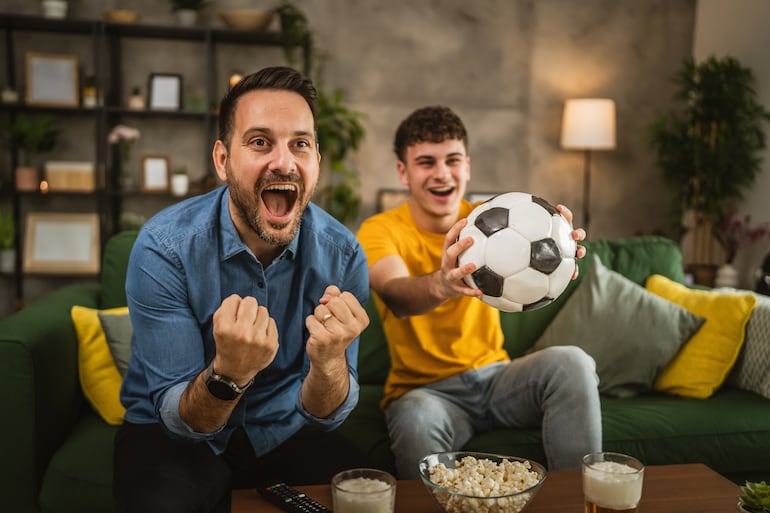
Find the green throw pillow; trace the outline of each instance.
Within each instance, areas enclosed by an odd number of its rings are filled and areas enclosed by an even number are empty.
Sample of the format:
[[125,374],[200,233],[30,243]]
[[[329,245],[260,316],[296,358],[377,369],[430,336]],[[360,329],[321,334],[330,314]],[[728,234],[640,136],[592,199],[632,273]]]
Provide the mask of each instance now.
[[578,287],[546,329],[543,335],[534,345],[533,351],[551,346],[574,345],[580,347],[594,358],[600,380],[599,390],[602,394],[617,397],[628,397],[650,390],[658,373],[674,356],[682,346],[703,325],[704,319],[673,303],[651,293],[622,275],[605,267],[596,255],[589,256],[588,272]]

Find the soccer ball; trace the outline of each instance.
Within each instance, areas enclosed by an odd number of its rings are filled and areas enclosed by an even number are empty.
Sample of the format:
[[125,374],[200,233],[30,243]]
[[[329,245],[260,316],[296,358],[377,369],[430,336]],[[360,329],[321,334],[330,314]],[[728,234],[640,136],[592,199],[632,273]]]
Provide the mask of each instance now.
[[477,270],[464,278],[468,286],[483,290],[482,301],[500,310],[508,312],[519,312],[540,308],[553,302],[567,287],[576,268],[577,243],[571,236],[572,228],[565,218],[547,201],[527,193],[510,192],[498,195],[479,205],[468,215],[468,223],[458,238],[473,237],[474,244],[459,256],[459,264],[474,263]]

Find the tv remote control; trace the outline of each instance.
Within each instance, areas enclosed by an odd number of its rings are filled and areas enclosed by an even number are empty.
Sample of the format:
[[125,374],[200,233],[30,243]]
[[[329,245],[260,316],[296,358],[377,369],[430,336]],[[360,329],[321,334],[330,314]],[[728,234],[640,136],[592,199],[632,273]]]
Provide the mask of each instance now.
[[317,502],[294,488],[281,481],[270,481],[264,483],[256,490],[267,500],[283,510],[290,513],[333,513],[330,509]]

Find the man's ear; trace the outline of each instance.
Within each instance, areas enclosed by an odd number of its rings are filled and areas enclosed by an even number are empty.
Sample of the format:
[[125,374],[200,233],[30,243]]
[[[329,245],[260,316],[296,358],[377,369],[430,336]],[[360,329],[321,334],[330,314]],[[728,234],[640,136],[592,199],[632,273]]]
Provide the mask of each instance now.
[[400,160],[397,163],[397,171],[399,176],[399,180],[401,184],[408,187],[409,186],[409,182],[405,164]]
[[221,140],[217,140],[212,151],[212,156],[214,165],[218,176],[223,182],[227,182],[226,162],[227,164],[228,153],[227,149]]

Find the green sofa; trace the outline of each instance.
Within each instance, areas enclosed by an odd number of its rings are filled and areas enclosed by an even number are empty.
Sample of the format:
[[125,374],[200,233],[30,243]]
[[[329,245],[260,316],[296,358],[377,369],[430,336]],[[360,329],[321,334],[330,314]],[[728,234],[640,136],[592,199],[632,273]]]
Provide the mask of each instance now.
[[[3,414],[0,430],[0,452],[5,460],[0,469],[0,503],[3,511],[22,513],[42,511],[48,513],[105,513],[111,510],[112,440],[116,430],[98,417],[84,398],[78,381],[77,342],[69,311],[74,304],[100,309],[125,305],[124,281],[126,261],[136,233],[124,232],[109,240],[104,252],[101,283],[68,286],[0,321],[0,410]],[[602,397],[604,449],[634,454],[647,464],[702,462],[735,481],[770,479],[770,400],[752,393],[724,386],[708,400],[686,399],[654,393],[627,399]],[[377,408],[389,363],[388,351],[375,309],[371,301],[367,308],[373,321],[361,338],[359,369],[362,384],[359,405],[341,428],[380,468],[394,469],[382,412]],[[629,239],[586,243],[590,252],[599,255],[604,264],[640,284],[653,272],[683,282],[680,251],[672,241],[655,237],[638,237]],[[513,357],[524,353],[535,341],[579,282],[574,282],[563,296],[547,308],[521,314],[502,314],[507,349]],[[545,462],[539,430],[503,430],[481,434],[469,442],[467,449],[510,454]]]

